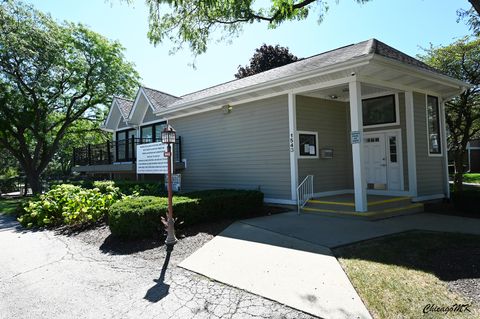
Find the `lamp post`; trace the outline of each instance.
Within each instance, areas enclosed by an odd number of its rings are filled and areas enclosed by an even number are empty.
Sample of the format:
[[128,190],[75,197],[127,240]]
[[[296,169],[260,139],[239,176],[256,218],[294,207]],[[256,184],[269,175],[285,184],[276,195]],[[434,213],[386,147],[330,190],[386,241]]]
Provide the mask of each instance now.
[[161,132],[162,143],[167,144],[167,150],[163,155],[168,158],[168,202],[167,225],[167,237],[165,242],[167,251],[172,251],[174,246],[177,241],[175,235],[173,214],[172,199],[172,159],[171,144],[174,144],[176,140],[176,131],[169,125]]

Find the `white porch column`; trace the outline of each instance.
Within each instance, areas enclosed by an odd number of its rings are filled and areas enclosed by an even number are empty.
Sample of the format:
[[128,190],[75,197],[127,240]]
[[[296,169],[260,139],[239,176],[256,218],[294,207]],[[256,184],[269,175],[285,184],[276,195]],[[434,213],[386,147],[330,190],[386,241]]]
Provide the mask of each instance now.
[[295,202],[297,199],[297,194],[296,190],[298,185],[298,165],[296,153],[296,117],[296,95],[292,93],[288,93],[288,108],[289,130],[289,143],[290,165],[291,187],[291,199]]
[[350,114],[352,137],[356,132],[359,136],[359,140],[357,141],[352,140],[353,173],[354,177],[355,210],[358,212],[366,212],[367,208],[366,179],[364,166],[363,143],[363,120],[362,111],[361,88],[361,83],[357,81],[353,81],[349,83]]
[[[442,150],[444,161],[444,180],[445,194],[447,198],[450,198],[449,172],[448,169],[448,153],[446,128],[445,111],[445,102],[443,99],[440,104],[440,111],[439,109],[440,117],[440,122],[441,138],[440,138]],[[470,148],[469,151],[469,163],[470,161]]]
[[406,91],[405,94],[406,127],[407,145],[408,177],[409,183],[409,192],[412,197],[417,197],[417,183],[416,160],[415,138],[414,119],[413,91]]

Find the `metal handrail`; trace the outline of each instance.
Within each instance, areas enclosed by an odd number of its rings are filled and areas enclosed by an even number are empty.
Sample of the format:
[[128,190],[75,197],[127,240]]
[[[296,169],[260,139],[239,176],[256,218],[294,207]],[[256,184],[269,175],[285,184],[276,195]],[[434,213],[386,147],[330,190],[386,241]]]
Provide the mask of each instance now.
[[303,181],[301,182],[297,188],[297,212],[300,213],[301,209],[305,206],[309,199],[313,198],[314,191],[313,184],[313,180],[314,176],[312,175],[307,175]]

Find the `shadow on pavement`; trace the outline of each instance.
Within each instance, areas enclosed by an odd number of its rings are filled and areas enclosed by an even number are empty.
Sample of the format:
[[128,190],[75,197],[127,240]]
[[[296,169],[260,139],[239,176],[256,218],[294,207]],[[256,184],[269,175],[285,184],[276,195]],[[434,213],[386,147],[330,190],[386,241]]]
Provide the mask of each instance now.
[[159,279],[154,279],[155,285],[148,290],[144,298],[150,302],[155,303],[161,300],[168,295],[170,286],[164,282],[167,269],[170,261],[171,251],[167,251],[160,275]]

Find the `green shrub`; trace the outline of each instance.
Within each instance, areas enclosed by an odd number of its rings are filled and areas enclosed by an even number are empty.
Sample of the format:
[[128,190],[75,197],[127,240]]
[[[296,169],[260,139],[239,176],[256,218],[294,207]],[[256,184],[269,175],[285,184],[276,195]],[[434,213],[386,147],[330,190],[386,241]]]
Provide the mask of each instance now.
[[38,199],[32,200],[25,204],[22,214],[18,219],[22,226],[29,228],[34,227],[44,227],[63,225],[74,225],[92,223],[102,219],[106,214],[110,206],[122,196],[118,188],[105,186],[102,193],[99,188],[87,189],[69,184],[54,186],[51,190],[44,194],[40,195]]
[[[263,193],[256,191],[232,190],[215,190],[190,193],[180,196],[173,197],[173,206],[174,216],[181,226],[187,226],[213,220],[218,220],[226,218],[234,218],[249,217],[258,213],[263,205]],[[125,238],[142,238],[151,237],[159,234],[164,227],[161,221],[161,217],[166,215],[168,205],[166,197],[143,196],[143,197],[130,198],[113,204],[109,211],[108,221],[112,234]]]

